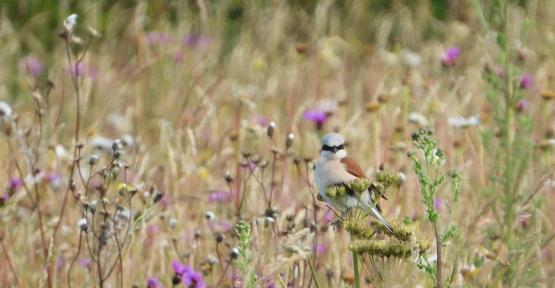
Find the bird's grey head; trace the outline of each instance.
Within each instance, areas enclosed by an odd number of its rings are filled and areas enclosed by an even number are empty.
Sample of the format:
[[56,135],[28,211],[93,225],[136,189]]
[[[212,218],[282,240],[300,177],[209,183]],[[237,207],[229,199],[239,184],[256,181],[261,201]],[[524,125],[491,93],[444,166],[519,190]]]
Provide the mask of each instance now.
[[347,156],[347,154],[344,148],[344,144],[345,140],[344,140],[343,136],[337,133],[329,133],[324,136],[321,141],[322,146],[321,149],[321,158],[326,160],[341,159]]

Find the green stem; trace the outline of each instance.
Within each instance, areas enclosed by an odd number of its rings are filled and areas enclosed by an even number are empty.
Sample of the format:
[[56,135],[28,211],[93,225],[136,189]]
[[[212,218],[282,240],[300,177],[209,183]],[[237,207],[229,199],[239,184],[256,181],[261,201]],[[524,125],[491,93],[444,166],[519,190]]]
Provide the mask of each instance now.
[[312,278],[313,278],[316,288],[320,288],[320,286],[318,280],[316,276],[312,262],[312,261],[310,258],[306,260],[309,264],[309,266]]
[[355,280],[354,285],[355,288],[360,288],[360,276],[359,265],[359,261],[358,254],[354,252],[353,251],[353,256],[354,272],[354,276]]

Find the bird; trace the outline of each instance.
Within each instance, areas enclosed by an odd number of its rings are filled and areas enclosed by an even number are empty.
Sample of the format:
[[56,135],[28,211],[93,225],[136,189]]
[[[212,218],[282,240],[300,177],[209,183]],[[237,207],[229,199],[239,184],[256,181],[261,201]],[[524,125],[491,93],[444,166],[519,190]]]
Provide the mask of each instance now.
[[321,144],[320,158],[315,165],[315,181],[319,189],[319,193],[321,198],[330,205],[342,211],[343,213],[353,208],[358,208],[369,213],[385,226],[389,233],[393,233],[393,229],[391,225],[380,212],[373,200],[371,196],[371,191],[368,189],[359,195],[355,195],[352,190],[347,194],[334,199],[326,196],[326,190],[330,187],[341,185],[345,185],[354,180],[366,178],[364,172],[356,160],[348,156],[345,147],[345,141],[343,136],[337,133],[328,133],[322,137]]

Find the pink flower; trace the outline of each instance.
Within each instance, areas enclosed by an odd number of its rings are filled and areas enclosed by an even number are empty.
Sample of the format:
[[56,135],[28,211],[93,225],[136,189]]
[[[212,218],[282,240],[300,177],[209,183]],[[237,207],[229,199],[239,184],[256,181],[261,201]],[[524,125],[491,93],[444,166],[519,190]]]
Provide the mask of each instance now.
[[328,211],[324,216],[325,221],[329,223],[331,223],[333,221],[334,217],[333,213],[330,211]]
[[320,255],[325,253],[326,252],[326,248],[323,244],[319,243],[316,246],[316,247],[315,251],[317,255]]
[[516,109],[518,112],[522,112],[528,109],[529,105],[529,104],[528,100],[524,99],[520,99],[522,100],[517,101],[516,105]]
[[305,111],[304,115],[304,119],[311,122],[315,123],[318,129],[321,129],[322,127],[328,119],[329,118],[327,114],[323,111],[315,109],[313,109]]
[[200,48],[204,49],[207,48],[210,43],[210,38],[207,36],[200,35],[196,34],[192,34],[186,35],[183,40],[183,44],[189,47],[194,48]]
[[191,266],[185,265],[176,260],[172,261],[172,266],[176,275],[176,278],[180,280],[186,287],[191,288],[206,288],[207,286],[201,274],[192,268]]
[[218,202],[230,202],[233,198],[233,194],[228,191],[212,191],[208,196],[208,197],[207,201],[211,203]]
[[35,78],[39,77],[43,70],[43,65],[41,61],[37,58],[33,56],[28,56],[23,59],[23,65],[25,69],[28,74]]
[[151,45],[161,45],[168,44],[174,41],[173,37],[172,37],[168,34],[167,33],[154,31],[155,32],[150,32],[146,34],[146,42]]
[[67,73],[73,76],[74,77],[87,77],[93,79],[97,78],[98,71],[95,69],[82,63],[80,63],[72,65],[71,69],[67,68]]
[[442,205],[442,200],[439,198],[435,198],[434,201],[434,206],[437,212],[441,211]]
[[454,66],[456,62],[460,55],[460,49],[457,47],[451,47],[446,50],[441,57],[441,62],[443,66]]
[[154,277],[149,277],[147,280],[147,288],[164,288],[164,287],[158,279]]
[[529,90],[533,85],[533,76],[529,74],[524,74],[520,77],[519,82],[519,87],[524,90]]

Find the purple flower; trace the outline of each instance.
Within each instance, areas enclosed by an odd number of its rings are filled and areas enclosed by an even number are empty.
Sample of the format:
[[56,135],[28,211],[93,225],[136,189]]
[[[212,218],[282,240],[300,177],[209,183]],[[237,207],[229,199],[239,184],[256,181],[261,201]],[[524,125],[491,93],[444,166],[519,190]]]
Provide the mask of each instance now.
[[524,99],[520,99],[522,100],[517,101],[516,105],[516,109],[518,112],[522,112],[528,109],[529,105],[529,104],[528,100]]
[[330,211],[328,211],[324,216],[325,221],[329,223],[331,223],[332,222],[334,218],[334,214]]
[[155,45],[160,45],[167,44],[173,42],[174,39],[169,34],[162,32],[158,32],[154,31],[156,32],[149,32],[146,36],[146,41],[148,44]]
[[528,90],[532,87],[533,83],[533,76],[529,74],[524,74],[520,77],[519,82],[519,87],[524,90]]
[[54,186],[59,186],[60,182],[61,184],[61,179],[62,179],[61,175],[54,172],[50,172],[45,175],[45,179],[46,179],[48,183],[52,184]]
[[80,266],[82,266],[84,268],[89,268],[91,264],[91,260],[88,258],[81,258],[79,262]]
[[62,269],[65,264],[65,260],[62,256],[58,256],[56,260],[56,270],[58,271]]
[[186,287],[193,288],[205,288],[207,287],[201,274],[195,270],[190,266],[182,264],[179,261],[175,260],[171,263],[176,275]]
[[98,73],[97,70],[82,63],[80,63],[72,65],[71,69],[67,68],[67,73],[73,76],[74,77],[87,77],[92,79],[96,78]]
[[192,33],[193,34],[186,35],[183,40],[183,44],[189,47],[194,48],[207,48],[210,42],[210,38],[209,37],[196,34]]
[[498,77],[503,78],[504,78],[505,74],[505,72],[503,68],[502,67],[498,67],[500,68],[497,68],[496,72],[498,76]]
[[441,62],[443,66],[451,66],[455,65],[456,62],[460,55],[460,49],[457,47],[451,47],[444,51],[443,55],[441,57]]
[[229,202],[232,200],[233,196],[229,191],[213,191],[215,192],[211,192],[208,196],[208,202],[212,203],[217,202]]
[[326,252],[326,248],[323,244],[319,243],[316,246],[316,247],[315,251],[317,255],[320,255],[325,253]]
[[22,182],[20,178],[16,177],[14,177],[9,180],[9,187],[8,187],[10,191],[14,191],[18,189],[18,188],[22,186]]
[[442,200],[439,198],[435,198],[434,201],[434,206],[436,210],[437,211],[441,211],[442,204]]
[[43,69],[43,65],[39,59],[33,56],[28,56],[23,59],[23,64],[26,71],[29,74],[33,77],[37,78],[42,73]]
[[147,280],[147,288],[164,288],[164,287],[158,279],[154,277],[149,277]]
[[268,118],[268,117],[262,115],[258,115],[254,117],[254,122],[258,125],[262,127],[267,127],[269,125],[270,121]]
[[304,115],[304,119],[308,121],[312,122],[316,124],[318,129],[321,129],[322,125],[328,120],[328,115],[324,112],[320,110],[313,109],[305,111]]

